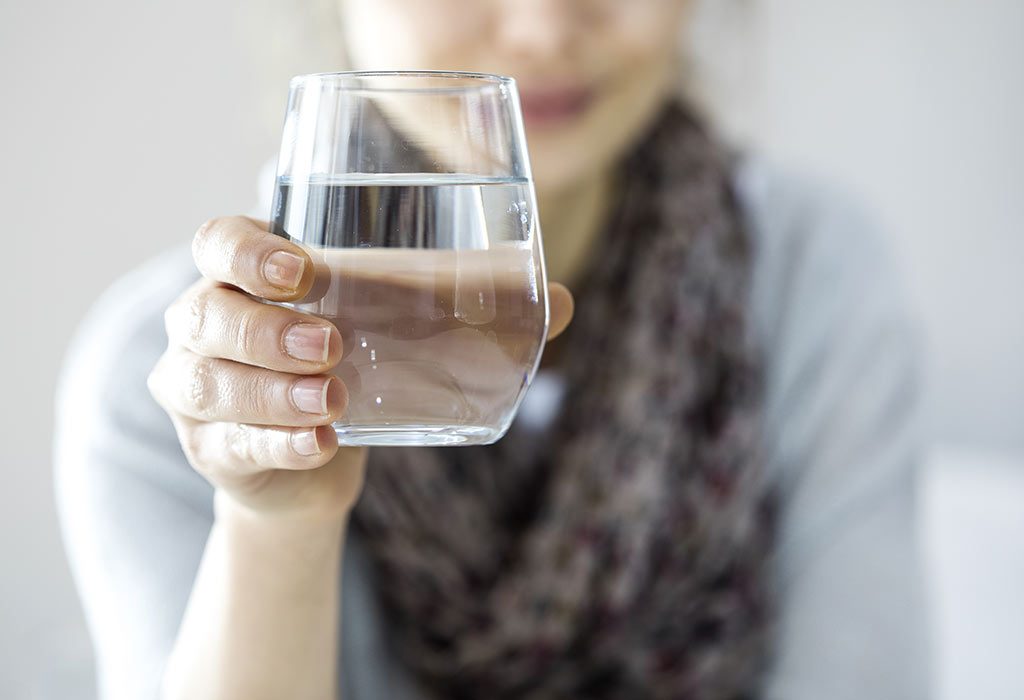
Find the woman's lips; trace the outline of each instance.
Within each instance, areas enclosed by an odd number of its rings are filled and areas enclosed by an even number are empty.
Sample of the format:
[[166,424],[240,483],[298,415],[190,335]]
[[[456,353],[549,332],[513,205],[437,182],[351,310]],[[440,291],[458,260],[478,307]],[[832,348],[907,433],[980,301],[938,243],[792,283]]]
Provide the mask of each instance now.
[[546,127],[563,125],[579,117],[589,106],[593,98],[593,91],[584,87],[576,86],[555,87],[536,87],[520,88],[520,99],[524,120],[528,126]]

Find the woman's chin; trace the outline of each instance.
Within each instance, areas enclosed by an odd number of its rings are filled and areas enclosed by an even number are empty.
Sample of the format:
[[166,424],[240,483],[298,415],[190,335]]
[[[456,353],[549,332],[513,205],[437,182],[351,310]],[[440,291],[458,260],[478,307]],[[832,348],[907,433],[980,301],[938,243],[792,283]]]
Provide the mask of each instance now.
[[[582,169],[574,162],[567,162],[567,158],[559,158],[552,154],[547,154],[535,156],[531,154],[531,165],[536,189],[541,195],[562,192],[579,182],[582,177]],[[577,153],[574,158],[579,158]]]
[[535,131],[527,130],[527,135],[532,171],[537,189],[546,192],[558,192],[577,184],[588,175],[603,167],[594,149],[588,149],[584,146],[585,138],[581,136],[578,129],[566,128],[556,131]]

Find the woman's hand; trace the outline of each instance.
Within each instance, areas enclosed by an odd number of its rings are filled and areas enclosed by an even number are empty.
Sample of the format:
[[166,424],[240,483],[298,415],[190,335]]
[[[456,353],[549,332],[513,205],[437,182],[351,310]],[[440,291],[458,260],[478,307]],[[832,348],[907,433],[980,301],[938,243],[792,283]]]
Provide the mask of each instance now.
[[[244,217],[214,219],[199,230],[192,245],[195,263],[204,276],[169,307],[165,315],[169,346],[149,377],[150,392],[171,417],[189,463],[216,487],[217,514],[178,636],[161,681],[164,698],[220,697],[218,690],[231,689],[232,697],[334,697],[339,570],[347,516],[360,493],[366,461],[366,448],[339,448],[331,424],[344,413],[348,394],[341,380],[326,373],[342,359],[342,336],[331,323],[287,308],[262,303],[247,295],[274,301],[294,301],[305,297],[314,281],[313,261],[300,247],[267,232],[265,225]],[[572,314],[572,297],[562,285],[550,286],[551,337],[565,328]]]
[[366,449],[338,447],[331,423],[343,414],[348,394],[341,380],[327,373],[342,358],[342,337],[332,323],[294,310],[261,303],[246,294],[277,302],[301,299],[313,284],[313,262],[301,248],[267,231],[265,225],[244,217],[229,217],[210,220],[198,230],[193,242],[193,258],[203,278],[183,293],[165,312],[169,346],[148,379],[150,392],[171,417],[189,463],[232,502],[263,514],[319,518],[344,516],[353,506],[362,485]]
[[[316,518],[345,516],[355,502],[362,486],[366,448],[338,448],[331,422],[344,414],[348,392],[340,379],[327,373],[342,358],[342,336],[330,322],[293,310],[261,303],[246,294],[273,301],[295,301],[307,295],[314,281],[314,263],[302,248],[268,232],[265,225],[243,216],[211,219],[197,231],[193,243],[194,260],[203,277],[170,306],[165,315],[169,346],[149,377],[150,392],[171,417],[189,463],[234,504],[262,514],[310,516]],[[573,311],[572,295],[558,283],[549,285],[550,339],[567,327]]]

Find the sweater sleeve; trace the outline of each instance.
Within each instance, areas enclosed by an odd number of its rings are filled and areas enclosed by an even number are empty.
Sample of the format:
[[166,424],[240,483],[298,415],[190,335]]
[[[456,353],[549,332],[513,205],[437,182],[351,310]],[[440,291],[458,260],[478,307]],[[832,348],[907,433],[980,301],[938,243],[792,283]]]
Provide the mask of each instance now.
[[774,576],[778,614],[772,667],[763,695],[770,700],[906,699],[927,697],[926,641],[916,528],[915,478],[922,451],[920,421],[920,351],[916,326],[876,225],[842,198],[807,183],[788,184],[784,178],[763,178],[752,170],[744,183],[758,249],[753,306],[757,333],[765,349],[767,471],[781,503]]
[[55,462],[58,509],[67,552],[89,625],[97,662],[99,697],[105,700],[135,700],[157,697],[162,668],[173,644],[212,521],[212,488],[189,466],[179,446],[170,420],[148,395],[145,379],[166,345],[162,311],[194,278],[187,249],[180,249],[163,256],[122,278],[101,298],[79,328],[66,359],[58,391]]
[[[67,553],[86,615],[96,657],[100,700],[156,700],[164,665],[172,650],[213,521],[212,487],[189,466],[169,419],[148,394],[146,378],[167,345],[162,311],[196,278],[188,249],[169,252],[123,277],[100,298],[78,329],[64,365],[57,398],[58,410],[55,462],[58,509]],[[347,700],[375,699],[410,700],[423,697],[410,675],[390,652],[366,557],[352,533],[343,555],[342,615],[345,620],[339,647],[340,689]]]

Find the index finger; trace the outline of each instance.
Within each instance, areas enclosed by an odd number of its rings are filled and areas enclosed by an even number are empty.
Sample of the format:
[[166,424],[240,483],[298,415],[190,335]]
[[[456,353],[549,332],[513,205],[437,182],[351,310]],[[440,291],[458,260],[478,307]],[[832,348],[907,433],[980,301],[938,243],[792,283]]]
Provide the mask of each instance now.
[[214,218],[206,222],[195,234],[192,246],[193,258],[198,269],[206,278],[236,286],[253,295],[273,301],[292,301],[302,298],[312,285],[315,272],[312,260],[302,248],[286,239],[269,233],[266,223],[240,216]]

